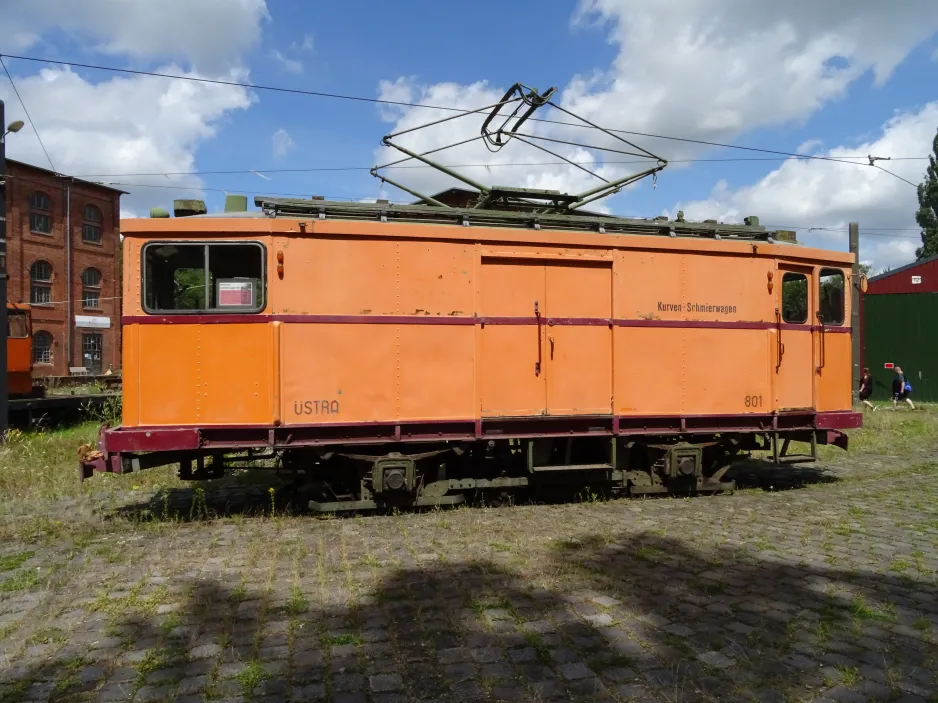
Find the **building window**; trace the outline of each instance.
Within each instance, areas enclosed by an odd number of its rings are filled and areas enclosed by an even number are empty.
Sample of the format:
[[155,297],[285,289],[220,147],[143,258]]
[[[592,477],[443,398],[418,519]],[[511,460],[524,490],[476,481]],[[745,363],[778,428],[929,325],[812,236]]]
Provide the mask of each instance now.
[[52,205],[50,198],[44,193],[37,191],[31,194],[29,199],[30,209],[30,231],[35,233],[48,234],[52,234],[52,219],[51,215]]
[[32,358],[34,364],[52,364],[52,347],[53,339],[51,334],[45,331],[38,331],[33,335],[32,346]]
[[92,204],[87,204],[83,209],[82,238],[84,242],[97,244],[101,243],[101,230],[102,214],[100,209],[96,206]]
[[169,243],[150,243],[144,246],[144,308],[148,313],[161,312],[193,313],[210,311],[214,313],[246,313],[263,311],[265,304],[265,248],[259,242],[198,244],[173,242]]
[[101,276],[100,271],[94,268],[88,268],[83,271],[81,275],[82,289],[82,308],[100,308],[100,298]]
[[52,283],[52,267],[47,261],[35,261],[30,268],[30,303],[36,305],[48,305],[52,303],[51,289]]

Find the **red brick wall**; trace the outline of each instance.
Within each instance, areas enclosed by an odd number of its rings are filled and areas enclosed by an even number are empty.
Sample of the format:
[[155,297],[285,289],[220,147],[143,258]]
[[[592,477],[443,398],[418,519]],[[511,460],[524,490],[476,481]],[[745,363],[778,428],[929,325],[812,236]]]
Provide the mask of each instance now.
[[[46,331],[53,335],[52,365],[39,364],[34,367],[34,375],[67,375],[69,367],[84,366],[81,348],[83,331],[101,333],[103,346],[102,364],[104,371],[110,365],[119,370],[121,347],[120,333],[119,236],[119,192],[92,184],[61,177],[40,169],[7,160],[7,233],[8,299],[13,302],[30,302],[30,267],[37,260],[48,261],[52,268],[51,306],[32,305],[33,332]],[[46,194],[51,201],[52,232],[48,235],[30,232],[30,194],[37,190]],[[83,309],[81,273],[90,266],[101,271],[100,303],[98,309]],[[101,211],[101,241],[98,245],[82,241],[83,210],[86,204],[95,204]],[[110,318],[110,328],[95,330],[75,329],[73,315],[90,315]],[[71,239],[71,286],[68,282],[69,270],[66,249],[66,202],[69,203]],[[71,316],[68,315],[69,288],[71,291]]]

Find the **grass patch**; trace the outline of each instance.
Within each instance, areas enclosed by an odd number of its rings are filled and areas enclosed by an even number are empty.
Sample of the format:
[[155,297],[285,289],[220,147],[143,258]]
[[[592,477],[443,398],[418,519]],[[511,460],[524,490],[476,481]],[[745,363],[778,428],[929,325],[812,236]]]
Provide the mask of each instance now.
[[234,677],[241,689],[244,696],[248,697],[261,683],[270,678],[269,674],[257,660],[252,660]]
[[660,554],[660,550],[651,546],[640,546],[635,553],[637,558],[648,561],[655,561]]
[[185,651],[180,648],[158,648],[149,651],[141,662],[137,665],[138,685],[142,686],[147,676],[154,671],[166,668],[185,660]]
[[141,595],[142,586],[135,589],[127,595],[115,598],[103,593],[88,608],[94,612],[103,612],[113,616],[125,615],[133,613],[142,614],[153,614],[158,606],[169,602],[169,592],[165,585],[160,585],[151,594]]
[[298,616],[306,612],[309,606],[309,601],[298,587],[293,587],[290,599],[285,607],[285,612],[294,616]]
[[837,669],[840,675],[842,683],[845,687],[855,686],[860,680],[858,669],[855,667],[838,666]]
[[881,609],[875,607],[867,601],[861,596],[856,596],[851,605],[851,609],[853,614],[857,619],[862,620],[889,622],[894,622],[896,618],[894,608],[888,605]]
[[0,592],[11,592],[28,590],[44,582],[46,577],[36,570],[30,569],[17,571],[11,576],[4,580],[0,585]]
[[35,552],[31,551],[25,551],[14,554],[0,557],[0,571],[10,571],[16,569],[26,561],[35,556]]
[[67,634],[63,631],[57,628],[45,628],[36,632],[28,638],[27,643],[31,645],[54,643],[61,643],[67,641]]
[[362,645],[365,641],[358,635],[347,633],[342,634],[332,635],[327,638],[327,641],[330,646],[353,645]]
[[549,664],[551,660],[550,650],[538,632],[528,631],[523,634],[528,646],[533,649],[538,660],[543,664]]

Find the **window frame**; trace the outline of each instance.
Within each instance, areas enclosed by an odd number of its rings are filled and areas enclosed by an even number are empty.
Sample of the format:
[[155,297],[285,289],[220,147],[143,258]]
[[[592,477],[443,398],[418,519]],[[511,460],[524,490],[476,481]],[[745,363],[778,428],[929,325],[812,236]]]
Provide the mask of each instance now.
[[[216,315],[247,314],[251,315],[262,314],[267,305],[267,246],[264,242],[257,240],[215,240],[211,241],[185,240],[155,240],[145,243],[141,248],[140,273],[141,307],[147,315]],[[151,309],[147,303],[147,263],[146,258],[148,249],[153,246],[201,246],[205,247],[205,272],[209,272],[210,264],[209,247],[226,246],[257,246],[261,252],[261,259],[260,263],[261,273],[260,299],[255,307],[241,307],[207,308],[196,310],[178,310],[174,309],[158,310]],[[210,293],[206,288],[206,299]]]
[[[53,353],[54,343],[54,335],[46,330],[35,330],[31,336],[31,358],[33,365],[38,365],[49,366],[54,365],[54,357]],[[36,355],[38,347],[36,340],[39,335],[47,337],[49,341],[48,348],[48,361],[38,361]]]
[[[101,310],[100,300],[103,276],[100,270],[93,266],[89,266],[82,271],[80,275],[81,287],[81,305],[83,309],[96,310]],[[94,286],[86,282],[85,274],[90,271],[95,271],[97,274],[97,282]],[[87,305],[86,294],[90,292],[96,295],[96,300],[94,305]]]
[[[801,271],[782,270],[780,290],[780,314],[782,323],[786,324],[801,325],[807,325],[811,324],[810,297],[810,275]],[[804,280],[806,300],[805,301],[805,315],[803,320],[794,321],[786,319],[785,300],[785,276],[796,276],[800,277]]]
[[[8,339],[26,339],[32,337],[31,322],[30,316],[26,310],[13,308],[15,309],[7,309]],[[25,321],[25,326],[26,334],[22,336],[16,335],[13,334],[12,320],[15,318],[23,318]]]
[[[52,201],[50,196],[41,190],[35,190],[30,193],[28,198],[29,208],[29,232],[43,236],[52,236],[54,227],[54,223],[52,215]],[[41,230],[33,228],[33,215],[45,216],[48,219],[49,227],[48,231]],[[42,207],[34,203],[34,196],[41,196],[48,203],[48,207]]]
[[[819,268],[817,275],[818,316],[819,318],[818,323],[823,326],[828,327],[838,327],[843,326],[846,322],[846,304],[847,278],[846,274],[842,269],[831,267]],[[840,277],[842,281],[841,291],[842,291],[840,311],[841,313],[839,322],[832,322],[826,321],[820,318],[821,308],[821,302],[822,280],[825,275],[830,275],[833,274]]]
[[[92,203],[87,203],[83,206],[82,213],[82,242],[87,244],[98,245],[102,245],[102,232],[103,212],[100,207]],[[86,233],[90,227],[97,231],[97,235],[95,239],[87,238]],[[97,215],[97,219],[89,218],[87,215],[89,208],[93,208]]]
[[[48,307],[53,305],[52,296],[54,269],[51,263],[44,259],[37,259],[31,263],[29,269],[30,297],[30,305],[43,306]],[[33,275],[33,268],[40,263],[47,264],[49,271],[49,279],[35,279]],[[49,301],[39,302],[34,300],[33,291],[34,287],[41,287],[48,291],[49,297]]]

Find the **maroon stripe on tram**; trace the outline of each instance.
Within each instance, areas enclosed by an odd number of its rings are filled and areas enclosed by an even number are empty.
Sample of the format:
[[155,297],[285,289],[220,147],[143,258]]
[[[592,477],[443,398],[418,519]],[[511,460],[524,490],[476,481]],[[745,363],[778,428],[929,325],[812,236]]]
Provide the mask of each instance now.
[[295,324],[358,324],[445,325],[469,326],[478,324],[508,326],[514,325],[585,326],[648,327],[690,329],[735,329],[758,330],[779,329],[790,332],[799,332],[851,333],[850,326],[825,326],[802,324],[749,321],[675,320],[575,317],[562,317],[506,316],[378,315],[265,314],[237,313],[206,314],[197,313],[193,314],[178,314],[128,315],[121,318],[122,325],[143,324],[171,325],[176,324],[261,324],[276,321]]

